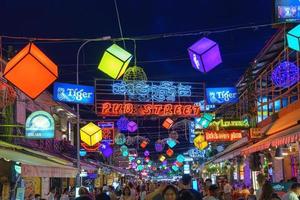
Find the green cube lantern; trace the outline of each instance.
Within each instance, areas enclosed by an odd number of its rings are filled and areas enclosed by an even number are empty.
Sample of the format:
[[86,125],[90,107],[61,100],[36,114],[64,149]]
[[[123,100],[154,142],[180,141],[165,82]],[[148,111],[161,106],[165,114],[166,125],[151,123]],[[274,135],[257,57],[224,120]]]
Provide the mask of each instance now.
[[128,52],[126,51],[122,48],[115,44],[111,46],[105,51],[103,56],[98,66],[98,69],[102,71],[112,78],[114,79],[118,79],[123,75],[127,68],[131,59],[132,59],[132,55]]
[[288,47],[294,50],[299,51],[300,51],[300,25],[297,25],[297,26],[290,30],[287,34],[287,39]]

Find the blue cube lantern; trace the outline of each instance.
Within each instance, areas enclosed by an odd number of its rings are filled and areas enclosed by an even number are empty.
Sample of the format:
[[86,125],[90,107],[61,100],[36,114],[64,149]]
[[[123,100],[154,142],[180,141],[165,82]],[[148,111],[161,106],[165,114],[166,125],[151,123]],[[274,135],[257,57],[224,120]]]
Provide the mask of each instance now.
[[190,47],[188,49],[189,56],[193,67],[198,70],[204,73],[208,72],[214,68],[218,65],[222,63],[222,60],[220,52],[219,45],[215,42],[205,37],[195,43]]
[[299,51],[300,51],[300,25],[297,25],[297,26],[290,30],[287,34],[287,39],[288,47],[294,50]]
[[185,157],[181,154],[179,154],[176,159],[178,162],[183,163],[185,159]]
[[170,148],[171,148],[175,147],[177,143],[176,142],[174,139],[168,138],[166,142]]

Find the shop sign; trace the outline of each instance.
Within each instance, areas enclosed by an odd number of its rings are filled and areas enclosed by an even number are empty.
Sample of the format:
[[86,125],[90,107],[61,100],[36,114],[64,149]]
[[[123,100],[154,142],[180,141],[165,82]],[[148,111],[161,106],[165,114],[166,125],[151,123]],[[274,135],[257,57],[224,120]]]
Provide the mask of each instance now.
[[26,123],[25,134],[27,138],[34,139],[49,139],[54,138],[54,135],[55,125],[53,117],[47,112],[43,111],[35,111],[27,118]]
[[262,135],[261,128],[250,128],[249,135],[251,140],[252,139],[258,139],[262,138]]
[[206,104],[204,100],[203,100],[199,102],[197,102],[194,104],[200,106],[201,111],[209,111],[213,109],[215,109],[216,106],[212,104]]
[[110,144],[114,144],[114,123],[112,122],[98,122],[97,124],[102,130],[102,141],[100,142],[104,142]]
[[232,127],[242,129],[249,128],[249,123],[247,119],[243,120],[226,120],[220,119],[222,120],[219,120],[211,122],[210,127],[215,128],[217,130],[229,128],[234,128]]
[[170,102],[174,102],[177,97],[190,97],[192,94],[191,85],[187,85],[182,83],[178,83],[169,81],[154,82],[150,81],[146,82],[147,81],[131,81],[127,83],[123,81],[119,82],[114,82],[112,85],[112,90],[113,94],[118,95],[127,96],[131,100],[146,102],[163,102],[165,101]]
[[205,130],[204,132],[205,136],[205,140],[208,142],[227,142],[236,141],[242,139],[242,134],[241,130],[225,130],[219,131],[209,130]]
[[88,104],[94,104],[94,91],[95,91],[94,87],[90,86],[71,84],[69,84],[56,82],[54,85],[53,99],[56,101],[68,102],[69,103]]
[[225,87],[221,88],[206,88],[206,95],[208,104],[216,104],[233,103],[237,103],[239,98],[238,97],[238,93],[236,88],[232,87]]
[[200,107],[193,104],[144,104],[122,103],[111,103],[105,102],[107,103],[99,103],[102,104],[97,106],[101,109],[98,111],[98,115],[103,116],[118,116],[122,115],[143,116],[149,116],[153,115],[158,116],[174,116],[189,117],[193,117],[200,116]]

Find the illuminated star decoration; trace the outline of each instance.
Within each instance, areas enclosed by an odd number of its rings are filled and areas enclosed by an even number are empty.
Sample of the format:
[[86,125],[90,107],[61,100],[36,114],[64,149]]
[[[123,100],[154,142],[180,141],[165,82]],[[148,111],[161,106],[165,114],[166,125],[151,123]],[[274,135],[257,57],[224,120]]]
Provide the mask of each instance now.
[[276,85],[278,87],[285,88],[289,87],[295,84],[299,81],[299,69],[294,63],[286,61],[284,61],[277,65],[273,71],[272,72],[272,80],[275,86]]

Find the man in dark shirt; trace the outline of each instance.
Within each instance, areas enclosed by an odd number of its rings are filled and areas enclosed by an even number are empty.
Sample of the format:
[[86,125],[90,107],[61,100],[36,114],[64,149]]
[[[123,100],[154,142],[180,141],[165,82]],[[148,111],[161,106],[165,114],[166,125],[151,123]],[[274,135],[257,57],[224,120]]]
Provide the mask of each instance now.
[[[182,177],[181,184],[179,186],[181,189],[179,193],[179,198],[181,199],[185,199],[194,200],[192,199],[202,200],[202,195],[197,191],[191,188],[192,181],[192,177],[189,175],[188,174],[184,174]],[[192,198],[188,197],[191,196]]]

